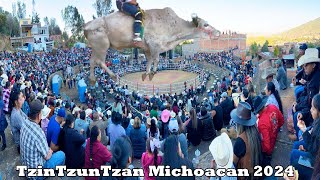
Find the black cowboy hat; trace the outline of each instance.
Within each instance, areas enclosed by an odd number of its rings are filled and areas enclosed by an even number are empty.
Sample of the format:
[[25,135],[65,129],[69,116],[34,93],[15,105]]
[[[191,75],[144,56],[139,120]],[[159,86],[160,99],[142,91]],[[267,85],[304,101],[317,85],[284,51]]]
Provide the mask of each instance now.
[[255,125],[256,121],[256,116],[252,113],[250,104],[249,104],[245,102],[240,102],[238,105],[238,107],[236,109],[232,110],[230,114],[233,121],[239,124],[246,126],[251,126]]
[[253,102],[254,112],[256,114],[258,114],[260,110],[264,107],[267,102],[268,98],[269,97],[265,96],[260,97],[262,96],[259,96],[255,97]]

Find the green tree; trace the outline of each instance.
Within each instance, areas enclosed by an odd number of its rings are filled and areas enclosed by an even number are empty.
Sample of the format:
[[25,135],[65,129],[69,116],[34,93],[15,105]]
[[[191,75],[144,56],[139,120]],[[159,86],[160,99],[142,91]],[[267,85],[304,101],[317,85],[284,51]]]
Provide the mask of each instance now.
[[45,25],[48,26],[49,26],[50,22],[49,24],[49,19],[46,15],[46,18],[45,16],[43,20]]
[[256,57],[258,52],[258,46],[256,42],[252,43],[254,44],[251,44],[250,48],[249,52],[250,51],[251,56]]
[[38,13],[36,13],[34,18],[33,16],[32,19],[32,23],[40,23],[40,18]]
[[94,4],[93,5],[93,6],[96,10],[97,17],[100,17],[105,16],[111,13],[112,13],[111,6],[112,8],[112,1],[110,0],[96,0]]
[[18,1],[17,4],[18,9],[17,10],[17,17],[20,19],[22,19],[26,17],[26,4],[22,2]]
[[66,31],[65,30],[62,34],[62,40],[64,40],[66,42],[69,38],[69,37]]
[[62,11],[62,17],[65,23],[67,29],[70,29],[72,33],[73,39],[80,40],[84,40],[83,30],[84,21],[83,17],[79,12],[77,8],[69,5],[63,10]]
[[269,43],[268,40],[266,40],[261,49],[262,52],[269,52],[268,47]]
[[274,54],[274,57],[278,57],[278,56],[280,52],[280,48],[277,46],[275,46],[273,54]]

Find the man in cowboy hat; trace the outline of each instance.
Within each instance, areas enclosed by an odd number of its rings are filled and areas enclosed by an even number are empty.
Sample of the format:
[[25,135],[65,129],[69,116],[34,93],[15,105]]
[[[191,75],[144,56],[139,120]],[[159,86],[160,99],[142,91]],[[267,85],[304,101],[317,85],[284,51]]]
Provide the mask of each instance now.
[[273,78],[275,77],[272,76],[276,75],[276,70],[271,67],[267,67],[269,68],[265,68],[262,73],[261,78],[266,80],[268,82],[266,83],[273,82],[275,86],[277,91],[280,91],[280,86],[277,80]]
[[280,60],[278,60],[274,63],[276,64],[277,72],[276,78],[280,85],[280,89],[283,90],[285,90],[287,87],[287,76],[286,72],[283,67],[282,65],[282,61]]
[[305,51],[305,55],[301,56],[300,60],[298,65],[303,67],[305,75],[305,79],[306,83],[305,83],[303,92],[301,94],[297,100],[293,104],[293,110],[294,116],[293,116],[295,131],[296,129],[296,135],[298,138],[298,133],[299,129],[297,126],[298,114],[302,120],[303,118],[307,127],[313,122],[313,120],[310,111],[311,105],[311,101],[314,96],[319,93],[320,79],[320,69],[319,71],[320,63],[319,53],[318,49],[314,48],[310,48]]
[[[213,159],[211,162],[211,168],[216,169],[228,169],[233,168],[234,170],[233,160],[234,152],[232,143],[230,139],[226,133],[222,133],[222,134],[214,139],[211,143],[209,147],[209,151],[210,151],[213,157]],[[227,177],[221,177],[221,180],[222,179],[237,180],[237,177]],[[210,177],[210,180],[220,179],[220,178]]]
[[280,128],[284,123],[284,118],[282,114],[276,106],[272,104],[266,105],[268,98],[267,96],[262,97],[258,96],[254,99],[253,107],[254,105],[254,113],[259,116],[259,119],[257,123],[258,129],[262,137],[262,151],[265,165],[271,165],[271,160],[273,149],[274,149],[278,133],[280,129]]

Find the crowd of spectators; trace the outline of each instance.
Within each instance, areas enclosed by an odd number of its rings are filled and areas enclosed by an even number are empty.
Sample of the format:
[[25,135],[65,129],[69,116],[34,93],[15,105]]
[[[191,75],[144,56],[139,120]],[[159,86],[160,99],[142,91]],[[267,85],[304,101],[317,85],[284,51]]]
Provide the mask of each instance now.
[[[252,79],[255,74],[255,65],[250,61],[246,62],[235,60],[232,51],[217,53],[197,53],[191,58],[195,61],[205,61],[225,69],[229,72],[228,76],[217,78],[209,88],[204,84],[199,92],[196,87],[186,87],[183,92],[172,94],[157,94],[149,95],[131,91],[126,87],[119,87],[100,70],[96,69],[98,80],[97,87],[111,87],[104,90],[107,103],[102,107],[96,102],[98,98],[90,97],[88,105],[77,104],[73,101],[63,101],[58,97],[52,94],[48,82],[48,77],[52,73],[61,69],[66,71],[66,77],[74,76],[72,70],[67,71],[68,65],[73,66],[88,61],[90,54],[90,49],[73,49],[69,50],[59,50],[54,54],[26,54],[2,52],[0,55],[3,65],[1,72],[2,99],[0,103],[0,132],[3,145],[0,151],[6,150],[6,142],[5,131],[9,123],[16,148],[20,156],[21,163],[29,168],[35,168],[40,165],[46,168],[53,168],[58,165],[64,164],[69,168],[98,168],[102,165],[109,164],[115,168],[132,168],[133,159],[141,159],[141,166],[144,170],[145,179],[157,179],[147,175],[150,165],[169,165],[171,169],[179,168],[184,165],[193,170],[197,165],[197,159],[189,160],[188,147],[201,145],[203,141],[211,142],[209,149],[214,158],[211,164],[212,168],[247,168],[252,179],[255,165],[269,166],[271,163],[277,137],[284,123],[283,106],[279,93],[287,83],[272,78],[280,73],[281,62],[277,62],[277,71],[270,69],[265,70],[261,78],[266,80],[266,85],[262,94],[255,92]],[[299,171],[299,178],[308,179],[312,176],[319,177],[319,151],[319,125],[320,109],[319,80],[320,76],[318,50],[310,48],[301,57],[298,64],[303,67],[303,73],[299,72],[293,82],[299,82],[302,87],[297,93],[297,99],[292,108],[293,116],[293,122],[296,139],[291,156],[291,164]],[[314,168],[309,168],[301,163],[309,160]],[[83,70],[76,77],[84,78],[87,72]],[[229,137],[234,138],[235,142],[233,146]],[[86,177],[86,179],[99,179],[96,177]],[[203,75],[206,82],[209,78],[207,75]],[[166,177],[166,179],[175,179],[178,177]],[[186,64],[189,62],[184,60],[180,64]],[[221,152],[229,149],[227,154]],[[119,67],[113,66],[114,71]],[[235,177],[223,177],[233,179]]]

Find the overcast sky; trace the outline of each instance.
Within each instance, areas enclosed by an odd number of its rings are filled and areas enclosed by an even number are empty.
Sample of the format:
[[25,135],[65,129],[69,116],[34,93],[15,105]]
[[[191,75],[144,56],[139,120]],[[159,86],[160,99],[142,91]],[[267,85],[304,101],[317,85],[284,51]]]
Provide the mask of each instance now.
[[[320,17],[320,0],[137,0],[142,8],[146,9],[170,7],[181,17],[187,20],[190,19],[190,15],[193,13],[197,13],[201,18],[205,19],[213,26],[222,31],[229,30],[236,31],[240,33],[259,34],[274,34],[284,31]],[[95,10],[92,5],[95,0],[36,0],[36,11],[40,14],[41,20],[46,16],[56,18],[60,27],[64,28],[64,23],[61,16],[61,10],[70,5],[76,6],[84,17],[86,22],[90,21],[95,13]],[[18,0],[0,0],[0,7],[3,7],[7,11],[12,12],[12,2],[16,2]],[[32,0],[19,0],[26,3],[27,7],[27,16],[32,15]],[[116,9],[115,0],[113,0],[113,8]]]

